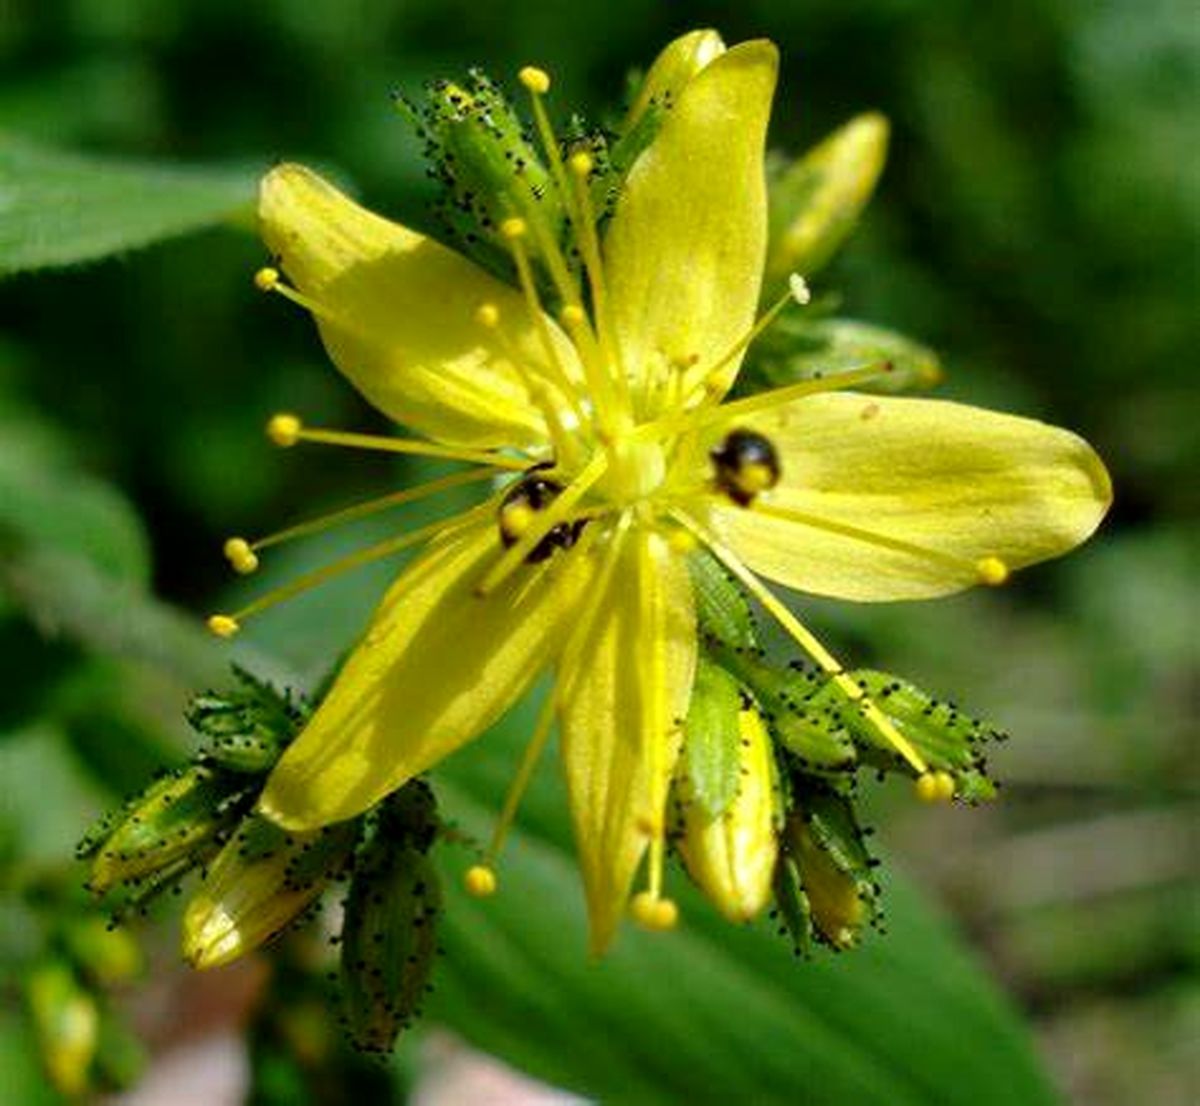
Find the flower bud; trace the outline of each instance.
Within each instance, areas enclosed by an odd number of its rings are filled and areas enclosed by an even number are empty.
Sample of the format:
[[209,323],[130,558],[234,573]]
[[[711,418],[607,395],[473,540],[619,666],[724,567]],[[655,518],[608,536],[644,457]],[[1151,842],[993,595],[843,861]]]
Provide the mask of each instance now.
[[63,940],[71,956],[88,978],[105,987],[129,981],[140,974],[144,966],[144,960],[139,945],[126,930],[114,927],[104,918],[97,914],[89,914],[71,919],[63,928]]
[[715,818],[723,814],[733,802],[738,792],[741,736],[739,718],[743,703],[743,696],[737,680],[724,669],[701,654],[698,658],[685,726],[685,736],[680,765],[686,786],[686,801],[697,806],[708,817]]
[[356,1045],[365,1051],[385,1052],[391,1049],[398,1033],[410,1024],[426,991],[436,951],[436,920],[442,900],[436,874],[426,853],[436,828],[431,792],[419,780],[390,797],[379,810],[359,855],[346,903],[341,943],[341,977],[343,1005],[348,1031]]
[[757,709],[747,708],[736,713],[736,792],[724,812],[714,814],[695,795],[686,757],[681,759],[685,773],[677,783],[676,796],[681,806],[682,832],[677,843],[688,873],[710,900],[730,921],[743,922],[755,917],[769,900],[777,853],[775,817],[778,806],[769,738]]
[[196,968],[206,969],[234,961],[277,935],[314,901],[329,881],[344,872],[350,859],[359,825],[356,819],[306,833],[289,833],[258,814],[246,817],[211,866],[202,885],[186,907],[183,923],[183,954]]
[[886,118],[876,113],[867,113],[853,119],[798,159],[773,183],[770,192],[771,235],[766,274],[766,287],[772,287],[794,271],[810,277],[832,257],[854,226],[873,191],[885,163],[889,127]]
[[27,1000],[35,1029],[41,1061],[51,1084],[65,1096],[79,1096],[88,1089],[90,1071],[98,1044],[100,1017],[96,999],[84,989],[69,966],[61,961],[48,961],[31,970],[26,982]]
[[[862,924],[873,915],[875,891],[870,875],[872,860],[867,854],[850,802],[830,790],[809,788],[794,794],[795,805],[789,816],[784,830],[785,864],[791,869],[782,875],[786,890],[787,879],[794,880],[790,894],[779,895],[779,881],[776,894],[786,921],[795,934],[795,923],[811,926],[811,932],[796,942],[802,947],[812,935],[840,950],[855,945]],[[789,897],[803,900],[789,908]],[[799,917],[793,917],[794,906],[799,905]]]
[[135,883],[190,859],[201,860],[207,856],[223,832],[231,828],[251,799],[237,778],[207,766],[195,764],[176,771],[155,782],[127,806],[111,833],[97,832],[85,838],[80,854],[95,853],[88,886],[101,895],[120,883]]
[[204,755],[207,760],[231,771],[256,774],[266,773],[271,769],[303,720],[303,712],[293,700],[244,670],[235,668],[238,686],[220,694],[210,693],[193,698],[187,713],[189,724],[200,734],[210,740]]

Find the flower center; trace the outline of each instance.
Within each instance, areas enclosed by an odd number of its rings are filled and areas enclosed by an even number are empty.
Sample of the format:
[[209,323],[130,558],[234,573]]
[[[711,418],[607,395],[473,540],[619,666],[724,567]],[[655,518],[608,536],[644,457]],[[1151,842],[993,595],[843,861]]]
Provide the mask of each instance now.
[[625,506],[653,495],[663,484],[667,470],[666,456],[661,442],[620,434],[607,447],[608,467],[596,487],[596,494],[618,506]]

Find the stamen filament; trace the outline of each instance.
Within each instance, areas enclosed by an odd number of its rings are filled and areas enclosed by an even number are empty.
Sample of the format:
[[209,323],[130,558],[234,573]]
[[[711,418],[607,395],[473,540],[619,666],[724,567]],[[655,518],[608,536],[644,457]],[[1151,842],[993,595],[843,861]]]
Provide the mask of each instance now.
[[344,523],[354,521],[391,508],[416,501],[450,489],[493,478],[499,470],[493,467],[450,474],[411,488],[370,499],[291,526],[248,543],[248,548],[255,551],[265,549],[287,541],[311,535]]
[[1007,567],[1001,559],[993,556],[972,560],[849,524],[766,502],[760,497],[749,504],[749,509],[761,514],[815,529],[819,529],[858,541],[918,557],[929,559],[974,576],[982,583],[992,585],[1003,583],[1008,577]]
[[672,517],[697,537],[730,571],[834,682],[848,699],[859,706],[864,716],[876,730],[913,768],[920,775],[929,771],[925,761],[821,643],[733,552],[683,511],[672,511]]
[[686,405],[694,393],[702,388],[711,395],[716,390],[715,386],[719,384],[718,375],[760,335],[770,326],[786,307],[799,301],[798,288],[795,282],[789,281],[789,287],[740,339],[736,342],[711,366],[695,366],[684,372],[680,391],[682,405]]
[[440,458],[517,471],[528,469],[531,460],[507,457],[494,452],[454,447],[416,440],[300,426],[295,431],[295,440],[360,449]]
[[255,285],[262,291],[277,294],[303,308],[315,316],[352,331],[356,330],[347,320],[318,301],[311,298],[297,289],[283,282],[280,272],[276,268],[266,267],[257,271],[254,278]]
[[[665,805],[666,775],[664,757],[669,734],[664,728],[668,723],[666,716],[666,679],[662,649],[654,649],[651,655],[641,707],[641,724],[643,739],[651,743],[649,759],[652,788],[663,786],[662,800]],[[639,587],[642,609],[642,621],[647,633],[656,638],[662,636],[657,632],[664,619],[662,596],[654,581],[657,571],[651,552],[649,535],[639,546]],[[665,831],[663,806],[657,804],[658,808],[647,813],[651,829],[651,837],[648,860],[649,893],[656,901],[661,897]]]
[[476,590],[479,595],[486,596],[502,583],[519,567],[538,544],[556,525],[565,520],[575,505],[604,472],[608,465],[608,454],[598,451],[571,483],[543,510],[536,513],[529,527],[514,544],[510,546],[484,577]]
[[[217,615],[213,619],[227,619],[233,623],[235,630],[247,618],[291,598],[308,591],[344,573],[434,538],[475,516],[473,510],[448,519],[444,519],[413,531],[389,538],[348,555],[297,578],[260,596],[244,607],[230,615]],[[214,627],[219,636],[231,636],[218,630]]]
[[484,865],[494,868],[514,819],[521,800],[552,731],[557,702],[557,698],[553,690],[547,696],[539,712],[533,732],[523,753],[516,773],[509,786],[484,859]]
[[651,422],[641,424],[632,432],[634,436],[657,439],[688,431],[696,431],[712,425],[744,417],[804,397],[842,389],[869,382],[895,371],[891,361],[881,361],[860,368],[802,381],[729,402],[704,411],[676,412]]

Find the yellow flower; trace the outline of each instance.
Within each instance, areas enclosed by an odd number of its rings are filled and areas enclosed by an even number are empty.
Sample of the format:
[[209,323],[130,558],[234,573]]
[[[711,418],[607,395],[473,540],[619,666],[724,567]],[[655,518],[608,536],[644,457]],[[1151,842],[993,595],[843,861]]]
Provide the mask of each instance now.
[[[596,169],[591,152],[559,153],[542,102],[551,82],[541,70],[522,70],[551,173],[570,223],[566,250],[534,219],[507,217],[496,228],[511,257],[515,288],[425,235],[371,213],[300,165],[278,166],[262,182],[262,232],[282,271],[263,270],[258,283],[309,308],[334,363],[372,404],[419,437],[378,439],[306,427],[294,416],[278,416],[268,429],[276,443],[321,442],[459,459],[479,467],[387,498],[394,505],[456,483],[512,472],[513,479],[475,510],[359,554],[354,562],[422,543],[422,553],[396,580],[326,698],[269,779],[260,810],[298,833],[356,815],[483,732],[546,671],[555,683],[506,807],[496,847],[530,768],[556,719],[590,916],[593,949],[610,943],[644,862],[647,888],[634,898],[634,911],[646,925],[669,926],[676,912],[661,890],[666,808],[696,666],[697,636],[687,552],[702,545],[774,616],[919,774],[925,762],[762,580],[815,594],[865,602],[930,598],[1005,579],[1011,570],[1065,553],[1095,530],[1111,498],[1106,470],[1086,443],[1066,430],[952,403],[844,391],[879,378],[889,367],[876,365],[740,399],[727,399],[748,344],[790,301],[806,302],[807,288],[795,275],[772,310],[755,322],[768,241],[764,144],[777,67],[776,47],[756,40],[726,50],[713,32],[696,32],[670,45],[651,71],[635,115],[656,104],[658,129],[625,178],[609,220],[599,224],[587,182]],[[268,540],[227,547],[235,567],[251,572]],[[233,616],[216,616],[213,629],[227,634],[270,597]],[[494,888],[494,873],[485,865],[470,874],[476,890]],[[763,898],[757,881],[747,912]]]

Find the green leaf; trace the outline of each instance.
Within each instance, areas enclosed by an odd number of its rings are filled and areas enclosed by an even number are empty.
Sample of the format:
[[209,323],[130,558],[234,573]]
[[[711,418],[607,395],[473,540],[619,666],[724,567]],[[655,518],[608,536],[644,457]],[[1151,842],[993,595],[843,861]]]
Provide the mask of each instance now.
[[[598,963],[587,962],[582,895],[553,771],[541,772],[522,810],[526,831],[514,839],[500,867],[500,890],[490,900],[473,900],[460,889],[467,857],[451,852],[440,859],[457,871],[449,877],[443,939],[449,953],[439,965],[430,1010],[474,1043],[541,1078],[609,1103],[804,1103],[808,1106],[930,1106],[1034,1106],[1055,1101],[1018,1019],[939,915],[900,877],[889,880],[884,899],[890,930],[852,953],[794,961],[787,943],[766,926],[732,927],[687,888],[680,889],[681,929],[665,936],[623,931],[614,952]],[[447,809],[467,831],[485,837],[515,760],[517,732],[497,732],[445,766],[438,787]]]
[[44,148],[9,134],[0,136],[0,275],[91,261],[211,226],[249,212],[254,201],[256,172],[240,169],[216,169],[140,162],[78,154]]

